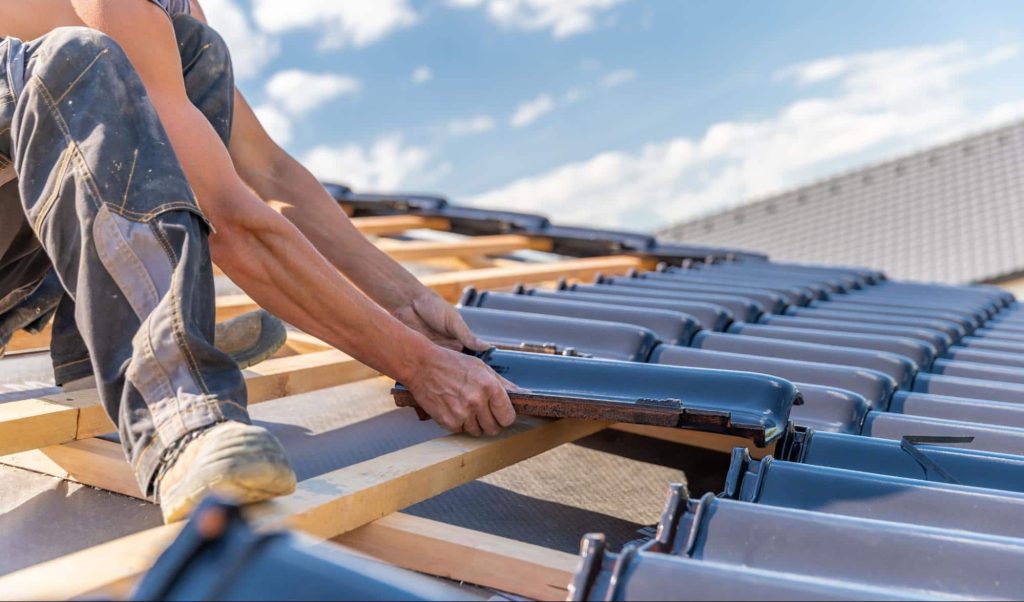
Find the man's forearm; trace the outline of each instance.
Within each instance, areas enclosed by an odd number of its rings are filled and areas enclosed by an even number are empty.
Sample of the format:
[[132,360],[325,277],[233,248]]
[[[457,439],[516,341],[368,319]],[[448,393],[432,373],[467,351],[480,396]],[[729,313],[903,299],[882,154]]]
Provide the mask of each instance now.
[[293,225],[284,221],[261,203],[246,217],[228,227],[222,226],[210,239],[213,256],[225,273],[262,306],[288,322],[346,352],[361,361],[398,380],[409,379],[417,368],[412,362],[428,353],[432,345],[426,338],[406,327],[353,287],[321,256]]
[[275,209],[291,221],[330,262],[366,294],[387,310],[392,312],[429,292],[415,277],[370,242],[357,230],[337,204],[326,192],[318,180],[300,165],[289,158],[283,161],[276,172],[264,174],[248,184]]

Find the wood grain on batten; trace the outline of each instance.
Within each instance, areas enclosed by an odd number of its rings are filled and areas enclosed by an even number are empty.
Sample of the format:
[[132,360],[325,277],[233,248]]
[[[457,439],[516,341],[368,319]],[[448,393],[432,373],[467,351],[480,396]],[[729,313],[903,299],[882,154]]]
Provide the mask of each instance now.
[[427,229],[447,231],[450,226],[448,220],[436,217],[426,217],[410,215],[397,215],[395,216],[366,217],[352,218],[353,225],[363,234],[369,236],[384,236],[398,234],[411,230],[420,229]]
[[440,522],[399,513],[395,513],[334,539],[339,544],[401,567],[422,573],[491,588],[536,600],[565,600],[578,560],[574,555]]
[[642,258],[625,256],[610,256],[582,259],[576,259],[546,263],[528,264],[512,267],[498,267],[426,276],[420,279],[423,283],[451,302],[457,301],[465,287],[472,285],[482,288],[492,288],[513,286],[519,283],[538,283],[563,278],[572,280],[593,278],[600,273],[612,275],[623,274],[633,268],[642,268],[643,262]]
[[[115,428],[100,404],[97,392],[93,389],[79,392],[0,404],[0,456],[42,448],[114,432]],[[326,351],[271,360],[244,371],[251,404],[363,380],[377,376],[377,372],[339,351]]]
[[[520,283],[531,284],[548,282],[563,278],[570,280],[592,279],[598,274],[621,275],[634,268],[639,269],[644,267],[645,261],[642,257],[624,256],[611,256],[542,263],[531,263],[512,266],[493,267],[423,276],[420,281],[450,302],[457,302],[465,287],[472,285],[482,288],[497,288],[513,286]],[[222,321],[255,310],[259,306],[247,295],[234,295],[217,298],[217,320]]]
[[[607,423],[568,420],[550,421],[524,418],[496,438],[476,439],[466,436],[448,436],[415,445],[302,482],[295,494],[255,508],[257,524],[266,527],[293,527],[323,539],[332,539],[414,504],[565,443],[587,436],[607,427]],[[66,599],[84,596],[133,578],[145,571],[176,534],[180,527],[170,526],[146,531],[0,577],[0,591],[6,599]]]
[[[336,543],[397,566],[423,573],[497,589],[538,600],[563,600],[577,559],[573,555],[431,520],[395,513],[334,539]],[[3,463],[142,499],[142,495],[118,444],[99,439],[91,439],[3,458]]]
[[758,448],[750,440],[734,436],[680,429],[663,427],[621,423],[611,427],[615,430],[694,447],[725,453],[731,453],[734,448],[741,447],[747,448],[755,459],[760,459],[775,452],[775,442],[764,448]]
[[470,258],[475,257],[506,254],[522,250],[534,250],[547,251],[552,247],[549,241],[516,235],[495,235],[474,237],[453,241],[412,241],[378,240],[375,245],[397,261],[414,261],[446,257]]

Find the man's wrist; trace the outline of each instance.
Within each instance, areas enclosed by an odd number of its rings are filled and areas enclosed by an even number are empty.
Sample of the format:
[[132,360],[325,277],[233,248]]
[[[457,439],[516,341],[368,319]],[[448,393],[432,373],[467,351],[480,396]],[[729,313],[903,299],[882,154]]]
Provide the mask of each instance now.
[[397,350],[395,354],[397,359],[395,373],[396,380],[403,383],[412,382],[420,372],[424,370],[426,365],[430,363],[436,354],[440,352],[439,348],[422,335],[410,329],[406,329],[407,334],[400,343],[396,346]]

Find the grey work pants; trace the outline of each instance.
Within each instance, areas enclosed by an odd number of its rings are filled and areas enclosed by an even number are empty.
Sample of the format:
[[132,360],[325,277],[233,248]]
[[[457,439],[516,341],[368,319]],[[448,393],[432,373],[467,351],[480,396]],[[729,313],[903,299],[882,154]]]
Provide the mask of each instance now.
[[[118,426],[121,441],[143,491],[152,496],[155,477],[186,437],[225,420],[248,422],[245,382],[233,360],[214,347],[215,303],[207,224],[140,78],[119,46],[105,35],[86,28],[59,28],[30,43],[8,38],[0,46],[0,153],[13,161],[17,179],[0,188],[0,205],[20,204],[24,220],[5,220],[0,229],[29,229],[43,247],[66,293],[55,318],[51,349],[58,383],[95,373],[103,406]],[[234,80],[227,48],[217,34],[189,16],[174,17],[188,95],[226,142],[230,134]],[[24,282],[20,289],[29,290],[34,283]]]

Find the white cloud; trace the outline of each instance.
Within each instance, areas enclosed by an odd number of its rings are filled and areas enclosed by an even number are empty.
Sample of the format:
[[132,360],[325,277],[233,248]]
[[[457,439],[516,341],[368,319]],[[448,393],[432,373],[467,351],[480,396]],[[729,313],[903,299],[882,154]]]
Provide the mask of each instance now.
[[532,100],[522,103],[517,108],[510,119],[510,124],[516,128],[522,128],[532,123],[555,108],[555,103],[552,97],[546,94],[543,94]]
[[627,0],[449,0],[450,5],[463,8],[484,7],[490,19],[503,27],[530,31],[547,30],[554,37],[559,39],[588,32],[594,29],[597,23],[596,16]]
[[496,127],[496,122],[492,117],[484,115],[479,115],[449,122],[447,128],[448,133],[453,136],[463,136],[484,133],[491,131]]
[[1024,101],[1011,102],[1003,103],[991,108],[987,113],[985,119],[988,125],[993,126],[1004,124],[1010,121],[1024,118]]
[[760,120],[730,121],[713,124],[699,139],[682,137],[648,143],[638,150],[608,152],[519,180],[469,199],[470,204],[538,211],[557,216],[560,221],[633,228],[651,228],[694,217],[789,187],[897,151],[901,152],[960,135],[969,130],[1024,113],[1024,102],[978,107],[979,90],[964,78],[1017,56],[1007,49],[985,52],[956,43],[941,46],[906,48],[824,59],[780,70],[784,81],[795,81],[799,84],[832,81],[826,92],[799,100]]
[[258,119],[272,139],[279,145],[283,146],[289,144],[293,138],[293,127],[291,119],[275,107],[270,105],[261,105],[253,109]]
[[1017,57],[1020,53],[1020,45],[1011,43],[996,48],[987,53],[984,58],[985,62],[993,64],[997,64]]
[[629,69],[619,69],[606,74],[601,80],[600,84],[604,87],[609,88],[617,87],[630,82],[636,79],[637,75],[636,71]]
[[254,0],[254,16],[257,23],[265,32],[280,33],[296,29],[320,29],[322,33],[319,44],[322,50],[340,49],[349,46],[359,48],[368,46],[379,41],[394,32],[411,26],[418,21],[418,15],[407,0]]
[[[427,150],[416,146],[407,146],[400,135],[381,137],[368,148],[353,144],[338,147],[324,146],[315,147],[305,155],[303,163],[315,174],[325,180],[346,182],[357,189],[376,190],[392,190],[427,181],[434,176],[427,171],[431,155]],[[451,168],[443,165],[439,169],[443,171]]]
[[809,84],[831,80],[843,74],[848,69],[848,62],[846,58],[840,57],[830,57],[788,67],[776,73],[776,79],[783,79],[792,78],[803,84]]
[[571,88],[563,95],[562,99],[565,104],[572,104],[580,101],[586,98],[586,92],[579,88]]
[[341,96],[356,94],[361,88],[361,83],[355,78],[334,74],[319,74],[293,69],[277,72],[266,84],[265,89],[266,96],[278,107],[293,116],[302,116]]
[[433,79],[433,72],[428,66],[420,66],[415,69],[411,78],[413,83],[419,85],[427,83]]
[[269,61],[279,53],[279,44],[274,38],[257,30],[243,11],[231,0],[203,0],[202,8],[210,25],[220,33],[227,43],[231,51],[236,77],[242,81],[259,74]]

